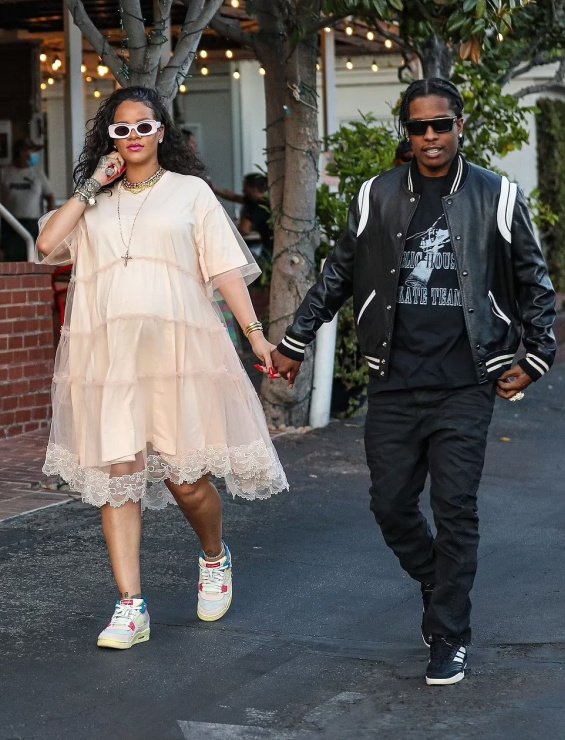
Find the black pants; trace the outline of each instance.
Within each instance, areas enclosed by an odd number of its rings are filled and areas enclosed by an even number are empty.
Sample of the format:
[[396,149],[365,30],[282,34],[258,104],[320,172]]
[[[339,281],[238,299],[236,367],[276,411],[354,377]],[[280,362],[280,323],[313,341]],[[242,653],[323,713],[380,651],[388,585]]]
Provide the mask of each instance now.
[[[1,232],[1,241],[0,245],[4,255],[4,261],[8,262],[21,261],[27,261],[27,247],[25,242],[19,234],[6,222],[2,219]],[[28,219],[20,218],[19,221],[30,233],[34,240],[38,238],[38,219]]]
[[[366,456],[371,475],[371,508],[388,545],[398,557],[401,565],[410,576],[423,584],[435,584],[424,627],[426,633],[461,640],[465,645],[471,640],[470,619],[471,604],[469,597],[476,571],[478,541],[477,491],[483,467],[487,433],[493,410],[495,391],[493,383],[448,390],[370,392],[365,433]],[[434,539],[426,520],[419,508],[419,499],[429,472],[431,481],[430,498],[437,534]]]

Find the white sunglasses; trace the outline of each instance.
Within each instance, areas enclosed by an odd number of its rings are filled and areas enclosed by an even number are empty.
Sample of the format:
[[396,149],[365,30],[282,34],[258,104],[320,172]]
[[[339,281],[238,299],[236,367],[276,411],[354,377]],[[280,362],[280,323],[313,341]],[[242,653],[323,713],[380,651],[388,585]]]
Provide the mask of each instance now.
[[153,120],[146,120],[133,124],[119,123],[109,125],[108,130],[109,136],[114,139],[123,139],[129,137],[133,129],[140,136],[148,136],[157,132],[162,125],[161,122]]

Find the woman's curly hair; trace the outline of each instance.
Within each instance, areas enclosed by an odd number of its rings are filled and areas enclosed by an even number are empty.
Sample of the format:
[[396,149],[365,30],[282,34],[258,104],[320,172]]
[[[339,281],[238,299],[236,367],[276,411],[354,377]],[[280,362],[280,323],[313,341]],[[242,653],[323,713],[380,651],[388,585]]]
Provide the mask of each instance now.
[[112,152],[115,146],[108,133],[108,126],[114,122],[115,112],[119,105],[126,101],[140,102],[150,108],[153,112],[155,119],[164,125],[165,131],[162,143],[158,146],[158,159],[160,166],[173,172],[201,177],[205,177],[205,167],[188,145],[182,132],[175,126],[162,98],[154,89],[138,86],[133,86],[117,90],[101,104],[94,118],[88,120],[85,144],[73,173],[75,185],[80,185],[93,174],[100,158]]

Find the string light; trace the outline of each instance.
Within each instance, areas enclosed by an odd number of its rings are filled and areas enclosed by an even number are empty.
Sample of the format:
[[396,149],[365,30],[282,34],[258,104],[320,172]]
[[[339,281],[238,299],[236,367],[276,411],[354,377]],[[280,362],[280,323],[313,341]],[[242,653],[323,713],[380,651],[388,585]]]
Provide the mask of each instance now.
[[103,63],[99,63],[97,66],[97,71],[99,75],[103,77],[104,76],[109,72],[109,68],[105,65]]
[[373,72],[377,72],[379,71],[379,67],[375,59],[372,63],[371,65],[371,69]]
[[184,94],[185,93],[186,93],[188,89],[187,87],[183,82],[179,87],[179,92]]
[[207,76],[209,74],[209,70],[207,66],[202,66],[200,70],[200,71],[203,76]]
[[349,24],[345,29],[345,31],[346,35],[351,36],[353,35],[353,29]]
[[90,76],[86,76],[85,79],[86,82],[92,82],[93,78]]
[[227,59],[232,59],[234,55],[232,50],[228,49],[225,51],[225,55]]
[[316,65],[316,70],[319,71],[321,70],[321,66],[319,62],[317,62]]
[[101,91],[96,88],[93,93],[94,98],[100,98],[101,96]]
[[366,35],[366,37],[369,41],[373,41],[375,37],[375,35],[373,31],[369,30]]
[[85,64],[81,64],[81,73],[83,73],[84,74],[87,70],[87,68]]
[[504,38],[503,34],[499,32],[497,35],[497,38],[499,42],[501,42],[505,39]]
[[386,39],[384,42],[384,46],[388,49],[391,49],[393,45],[393,43],[390,39]]
[[265,68],[262,65],[259,69],[259,73],[261,76],[265,76],[266,72]]
[[240,3],[239,4],[239,0],[231,0],[231,2],[230,3],[233,8],[238,8]]
[[235,69],[233,73],[233,78],[237,80],[239,80],[241,75],[240,74],[239,69]]
[[39,54],[39,61],[43,63],[47,61],[47,54],[43,52]]
[[205,59],[208,57],[208,52],[204,49],[202,49],[199,53],[200,58]]
[[56,56],[53,61],[51,65],[53,71],[56,71],[61,68],[62,64],[62,63],[61,59],[57,56]]
[[325,28],[324,26],[324,30],[326,33],[330,33],[332,29],[331,27],[326,26]]
[[345,65],[348,70],[352,70],[354,67],[353,63],[350,58],[348,58]]
[[49,77],[47,80],[47,84],[50,85],[54,85],[55,83],[55,79],[53,77]]
[[41,82],[40,86],[41,90],[46,90],[47,88],[47,84],[45,82]]

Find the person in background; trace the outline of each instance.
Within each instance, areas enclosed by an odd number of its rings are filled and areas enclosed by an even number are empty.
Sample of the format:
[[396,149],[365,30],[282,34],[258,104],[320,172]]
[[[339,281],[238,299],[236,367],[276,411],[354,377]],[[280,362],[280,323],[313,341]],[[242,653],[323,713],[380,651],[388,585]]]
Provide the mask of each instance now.
[[400,141],[396,149],[394,163],[395,167],[403,165],[411,162],[413,157],[413,152],[411,143],[409,139],[405,138]]
[[[36,240],[38,233],[38,219],[47,211],[54,209],[55,201],[51,185],[39,165],[39,152],[42,148],[36,145],[29,139],[21,139],[15,142],[13,149],[13,164],[3,167],[0,173],[0,201]],[[25,242],[4,219],[2,219],[1,234],[1,245],[5,261],[27,261],[27,250]]]

